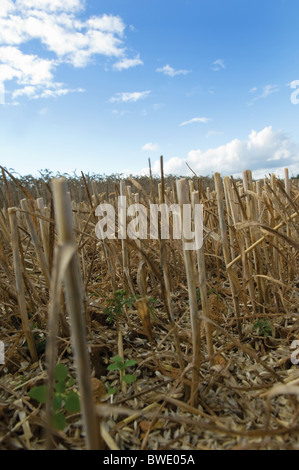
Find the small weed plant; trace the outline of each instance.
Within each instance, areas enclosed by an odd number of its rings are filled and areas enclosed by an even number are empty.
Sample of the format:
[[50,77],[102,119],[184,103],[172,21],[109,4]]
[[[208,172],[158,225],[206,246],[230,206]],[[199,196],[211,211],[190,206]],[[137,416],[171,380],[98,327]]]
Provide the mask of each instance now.
[[[139,295],[135,296],[126,297],[126,291],[122,289],[117,289],[119,290],[114,291],[110,297],[105,297],[106,306],[104,312],[107,316],[109,323],[112,323],[118,319],[123,313],[125,307],[131,308],[136,300],[141,297]],[[150,312],[154,319],[156,319],[154,311],[154,306],[157,301],[154,297],[149,297],[148,301]]]
[[[64,430],[66,426],[66,417],[68,413],[78,413],[80,410],[80,399],[78,394],[74,389],[74,379],[70,375],[67,367],[64,364],[60,363],[56,365],[54,373],[54,390],[52,406],[53,406],[53,412],[52,423],[55,428],[59,430]],[[42,404],[46,404],[47,390],[46,385],[40,385],[31,389],[29,393],[30,398],[35,400]]]
[[[137,377],[135,374],[131,374],[126,372],[126,369],[135,365],[136,365],[136,361],[134,359],[130,359],[126,361],[125,361],[119,356],[115,356],[111,359],[111,363],[107,368],[107,370],[110,371],[116,370],[121,372],[121,380],[127,384],[131,384],[136,381]],[[107,383],[108,392],[111,396],[112,395],[117,392],[117,388],[111,387],[109,383]]]
[[259,336],[265,337],[271,336],[272,332],[272,330],[271,325],[267,319],[260,319],[256,321],[253,326],[253,331]]
[[112,293],[112,295],[110,298],[106,298],[106,306],[104,312],[107,316],[110,323],[116,321],[119,316],[122,315],[124,307],[127,306],[131,307],[135,299],[134,297],[126,298],[126,290],[120,289]]

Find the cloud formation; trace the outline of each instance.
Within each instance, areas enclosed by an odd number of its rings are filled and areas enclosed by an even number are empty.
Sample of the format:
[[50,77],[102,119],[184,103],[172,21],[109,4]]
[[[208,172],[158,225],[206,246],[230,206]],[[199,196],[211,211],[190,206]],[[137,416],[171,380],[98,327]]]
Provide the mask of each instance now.
[[183,126],[195,123],[206,123],[210,121],[211,121],[211,119],[206,117],[196,117],[186,121],[185,121],[179,124],[179,126]]
[[180,69],[182,70],[176,70],[168,64],[161,68],[157,68],[156,71],[162,73],[171,77],[174,77],[178,75],[185,75],[191,72],[188,70]]
[[274,93],[277,93],[280,89],[278,85],[268,84],[264,86],[263,86],[259,93],[257,94],[258,90],[259,91],[257,87],[254,87],[249,90],[249,94],[250,93],[255,95],[253,99],[250,101],[249,105],[251,105],[256,101],[267,98],[269,96]]
[[149,142],[144,145],[143,144],[142,150],[146,151],[157,152],[159,151],[159,145],[157,144],[151,143],[153,142]]
[[[123,21],[119,16],[111,15],[94,16],[85,18],[81,14],[84,10],[85,0],[1,0],[0,9],[0,80],[3,84],[8,81],[14,81],[14,85],[22,87],[14,91],[13,97],[21,96],[36,97],[63,94],[62,90],[67,91],[67,87],[55,81],[55,74],[60,64],[68,64],[74,67],[85,67],[99,55],[116,60],[114,68],[119,71],[143,63],[138,56],[132,59],[126,56],[125,38],[124,34],[126,27]],[[28,86],[35,87],[35,94]]]
[[214,61],[212,65],[212,70],[217,71],[218,71],[222,70],[226,68],[226,66],[223,59],[218,59]]
[[109,99],[109,102],[114,103],[118,102],[123,103],[135,102],[143,99],[147,97],[151,92],[152,91],[145,91],[141,92],[126,92],[118,93],[114,96]]
[[127,58],[123,58],[119,61],[114,64],[113,67],[114,69],[119,71],[128,69],[139,65],[143,65],[143,61],[141,60],[139,55],[132,59]]
[[[186,163],[199,175],[213,175],[215,171],[228,175],[240,175],[244,169],[251,169],[255,178],[267,176],[269,172],[282,173],[284,167],[288,167],[291,174],[299,174],[299,145],[294,143],[290,138],[280,130],[274,131],[270,125],[260,131],[252,130],[247,140],[243,140],[235,139],[225,144],[215,148],[211,148],[205,151],[198,149],[191,150],[188,154],[187,158],[174,157],[164,162],[164,171],[168,174],[188,175],[190,172]],[[157,160],[153,166],[153,171],[158,173],[160,164]]]

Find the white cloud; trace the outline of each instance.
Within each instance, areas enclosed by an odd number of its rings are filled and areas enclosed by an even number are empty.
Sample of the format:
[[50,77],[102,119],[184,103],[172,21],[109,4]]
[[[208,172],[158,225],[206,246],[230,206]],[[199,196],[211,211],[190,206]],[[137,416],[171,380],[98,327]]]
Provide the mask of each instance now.
[[34,97],[35,99],[40,98],[53,98],[61,96],[64,96],[70,93],[81,93],[85,92],[85,90],[81,88],[72,89],[68,88],[59,87],[57,88],[43,90],[40,94],[36,93]]
[[16,0],[15,3],[18,8],[26,9],[34,9],[50,11],[58,11],[56,10],[71,11],[78,10],[82,8],[82,0]]
[[121,102],[125,103],[130,102],[135,102],[143,99],[147,97],[151,92],[152,91],[144,91],[142,92],[130,92],[118,93],[114,96],[108,100],[112,103],[117,102]]
[[115,57],[120,57],[124,52],[122,37],[124,32],[125,26],[121,18],[110,15],[104,15],[100,17],[93,17],[85,21],[79,20],[74,14],[67,11],[59,12],[55,12],[33,9],[22,11],[18,11],[13,15],[1,18],[0,23],[0,42],[7,45],[19,45],[33,39],[38,39],[50,51],[55,53],[60,60],[71,63],[75,66],[85,66],[94,55],[99,54]]
[[[258,95],[254,95],[256,96],[250,101],[249,105],[251,105],[256,101],[267,98],[270,95],[274,93],[277,93],[280,89],[278,85],[268,84],[264,86],[263,86]],[[250,90],[248,91],[251,93],[256,93],[258,92],[258,88],[256,87],[254,87]]]
[[10,46],[0,47],[0,71],[1,81],[4,82],[8,80],[16,79],[19,84],[28,84],[35,85],[43,83],[46,84],[51,83],[53,79],[53,70],[55,66],[55,61],[41,58],[36,55],[22,53],[18,48]]
[[218,59],[214,61],[212,65],[212,70],[217,71],[218,71],[222,70],[226,68],[226,66],[223,59]]
[[38,85],[34,86],[29,85],[22,88],[17,89],[11,94],[14,101],[17,97],[25,96],[30,99],[47,98],[53,98],[66,95],[70,93],[81,93],[85,91],[84,89],[80,88],[72,89],[68,88],[64,88],[62,84],[57,83],[51,85],[52,88],[47,87],[47,88]]
[[13,2],[10,0],[1,0],[0,5],[0,18],[3,17],[7,16],[8,14],[9,13],[13,11],[15,7],[14,6]]
[[196,117],[187,121],[181,122],[179,126],[183,126],[199,122],[202,123],[206,123],[212,120],[210,118],[202,117]]
[[30,97],[34,96],[36,92],[36,88],[33,86],[25,86],[24,88],[15,90],[12,95],[13,97],[13,99],[15,99],[20,96],[24,96]]
[[23,30],[23,36],[19,39],[39,39],[46,47],[49,51],[54,52],[60,61],[67,62],[76,67],[83,67],[87,65],[94,56],[99,54],[109,57],[120,57],[124,52],[122,37],[125,26],[120,18],[106,15],[99,17],[94,17],[84,22],[78,19],[74,15],[68,14],[50,14],[47,12],[32,11],[22,22]]
[[140,65],[143,65],[143,61],[141,60],[139,55],[132,59],[124,58],[114,64],[113,67],[114,69],[119,71]]
[[[186,175],[190,173],[186,163],[199,175],[213,175],[215,171],[228,175],[240,175],[244,169],[252,169],[254,178],[263,177],[272,172],[279,174],[283,172],[283,168],[288,167],[291,173],[295,174],[299,174],[299,144],[294,143],[290,138],[280,130],[274,131],[270,125],[258,132],[253,129],[246,140],[235,139],[223,145],[203,151],[199,149],[191,150],[186,158],[173,157],[164,162],[164,169],[166,174],[173,174]],[[153,166],[153,172],[158,173],[160,162],[156,161]]]
[[146,151],[157,152],[159,151],[159,145],[157,144],[155,144],[151,142],[147,143],[142,147],[142,150]]
[[183,70],[176,70],[168,64],[161,68],[157,68],[156,71],[172,77],[179,75],[185,75],[189,73],[191,71],[182,69]]
[[265,86],[264,85],[262,93],[260,97],[263,98],[265,98],[271,94],[275,93],[279,91],[279,86],[270,84]]
[[88,20],[87,20],[86,24],[89,28],[115,34],[122,36],[125,30],[125,26],[122,20],[119,16],[116,16],[104,14],[102,17],[94,16]]
[[[125,38],[124,34],[126,26],[120,16],[104,14],[100,16],[85,17],[78,14],[85,10],[86,0],[0,0],[0,78],[2,82],[13,81],[19,85],[28,86],[39,86],[43,83],[44,93],[39,96],[54,95],[54,91],[57,87],[55,76],[57,68],[62,64],[69,64],[75,67],[85,67],[95,58],[100,55],[117,60],[114,68],[121,70],[143,63],[138,55],[131,59],[126,56]],[[37,41],[44,47],[37,53],[32,53],[32,46],[29,53],[26,49],[28,43],[33,40]],[[17,92],[12,96],[30,96],[25,92]],[[61,87],[59,93],[63,95]],[[69,89],[65,85],[64,90]]]

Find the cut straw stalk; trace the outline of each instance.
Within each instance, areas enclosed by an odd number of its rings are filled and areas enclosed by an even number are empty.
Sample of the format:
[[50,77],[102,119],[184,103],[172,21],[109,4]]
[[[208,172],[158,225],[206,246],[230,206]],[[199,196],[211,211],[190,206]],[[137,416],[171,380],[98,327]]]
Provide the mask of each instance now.
[[[173,331],[176,351],[178,356],[178,361],[182,374],[184,369],[184,362],[181,349],[181,345],[179,340],[178,329],[175,320],[172,298],[171,297],[172,288],[171,283],[171,279],[169,271],[168,258],[168,252],[166,244],[166,240],[161,237],[161,224],[158,223],[158,231],[160,251],[160,257],[164,283],[165,304],[166,304],[170,322],[170,326]],[[164,178],[163,158],[161,155],[160,159],[161,177],[161,183],[159,186],[159,203],[160,205],[165,203]],[[154,199],[154,194],[152,194],[152,195]]]
[[[176,324],[173,309],[173,305],[171,297],[170,281],[169,274],[168,263],[166,263],[165,254],[165,246],[162,244],[166,242],[161,237],[161,222],[159,220],[157,230],[158,228],[158,234],[160,254],[160,259],[161,267],[163,272],[163,276],[160,280],[161,292],[165,308],[169,321],[170,330],[173,331],[175,346],[178,358],[178,362],[182,373],[184,369],[184,362],[182,354],[180,341],[178,333],[178,328]],[[152,174],[151,169],[151,163],[149,158],[150,189],[151,193],[151,197],[150,199],[151,203],[156,204],[156,198],[155,194]],[[164,183],[163,157],[160,158],[161,172],[161,178]],[[163,201],[163,191],[160,190],[160,195]],[[185,390],[186,394],[187,396],[187,390]],[[138,188],[142,190],[142,187]],[[163,183],[161,187],[163,187]]]
[[[66,295],[67,307],[70,318],[73,350],[77,373],[82,406],[83,421],[86,435],[86,445],[88,449],[98,450],[102,448],[102,441],[100,435],[99,424],[96,417],[92,391],[90,368],[86,337],[85,318],[83,310],[83,306],[82,283],[80,275],[80,270],[77,251],[71,259],[65,271],[64,282]],[[53,179],[53,190],[56,221],[60,244],[65,245],[76,246],[73,224],[72,210],[65,179]]]
[[[252,198],[254,194],[253,187],[252,172],[246,169],[243,173],[243,188],[245,193],[244,206],[246,216],[245,220],[252,221],[257,220],[257,211],[256,200]],[[259,272],[261,266],[260,257],[258,250],[252,252],[252,259],[250,255],[243,258],[247,260],[248,266],[249,277],[247,280],[249,290],[252,304],[253,312],[257,314],[257,307],[255,297],[255,288],[253,278],[253,272]],[[246,248],[256,241],[257,237],[256,227],[248,227],[248,233],[244,230],[245,240]],[[263,305],[262,293],[265,291],[261,287],[261,280],[258,279],[257,293],[259,297],[258,300],[260,305]]]
[[27,199],[21,199],[21,207],[24,212],[24,216],[26,221],[27,227],[31,237],[33,245],[34,246],[39,263],[42,273],[43,273],[48,287],[50,286],[50,275],[45,255],[41,246],[39,238],[36,231],[30,213]]
[[[217,200],[221,238],[224,259],[226,266],[229,264],[230,257],[229,256],[229,243],[227,235],[227,228],[224,209],[224,205],[223,201],[224,197],[223,189],[220,174],[215,172],[214,177]],[[235,285],[239,283],[238,279],[232,269],[228,269],[227,272],[231,289],[233,301],[234,311],[237,324],[238,332],[240,339],[242,335],[240,319],[239,296],[240,290],[241,292],[241,287]]]
[[[289,174],[288,168],[285,168],[284,171],[284,181],[285,185],[286,201],[285,200],[286,205],[288,205],[291,198],[291,187],[290,183]],[[290,280],[293,281],[294,277],[294,272],[291,264],[288,268]],[[292,232],[291,228],[289,224],[287,224],[287,236],[290,237],[292,236]]]
[[[136,242],[138,249],[139,264],[137,276],[137,281],[141,297],[145,297],[147,294],[146,273],[146,262],[143,256],[141,251],[142,247],[142,243],[140,239],[137,239]],[[140,202],[140,198],[139,193],[135,193],[134,196],[134,200],[135,204],[139,204]]]
[[289,173],[288,168],[285,168],[284,170],[284,174],[285,190],[288,197],[286,199],[286,204],[290,203],[289,202],[290,192],[290,186]]
[[64,244],[57,247],[54,254],[52,274],[51,278],[50,293],[48,312],[48,335],[46,352],[47,374],[48,374],[47,381],[46,416],[46,437],[47,449],[51,450],[53,446],[52,435],[52,422],[53,410],[52,406],[53,400],[53,393],[54,371],[57,359],[57,340],[60,309],[60,302],[62,291],[62,284],[65,272],[68,265],[75,252],[75,247]]
[[[278,246],[278,240],[277,236],[274,236],[272,241],[273,247],[273,267],[275,278],[282,280],[281,273],[281,260],[279,255]],[[276,178],[275,174],[271,174],[271,187],[273,191],[274,195],[278,194],[277,193],[277,185]],[[273,214],[274,224],[276,220],[278,212],[277,207],[277,203],[274,197],[272,201],[273,207]]]
[[[245,254],[247,254],[264,241],[265,241],[265,236],[260,237],[258,240],[245,250]],[[241,255],[238,255],[235,259],[228,263],[226,267],[228,269],[232,267],[235,263],[241,259]],[[278,230],[285,225],[285,223],[287,222],[283,221],[282,222],[275,226],[272,230],[276,231]],[[298,216],[298,212],[294,213],[289,217],[288,217],[287,221],[291,221],[293,219]]]
[[[50,264],[49,241],[49,228],[48,224],[45,219],[40,218],[40,224],[41,236],[43,245],[43,249],[46,257],[47,263],[48,269]],[[37,206],[42,216],[46,216],[44,202],[43,198],[39,198],[36,200]]]
[[[184,249],[184,245],[186,241],[182,235],[184,259],[186,270],[190,309],[192,336],[193,354],[193,375],[192,380],[190,404],[193,406],[198,406],[199,372],[201,360],[200,345],[200,322],[197,301],[196,284],[195,279],[196,279],[192,253],[192,251]],[[181,214],[183,218],[183,204],[190,204],[189,187],[186,178],[177,181],[177,187],[178,199],[181,209]],[[182,227],[183,225],[183,219],[182,221]]]
[[[200,295],[203,313],[205,318],[210,318],[208,303],[207,289],[206,280],[206,274],[204,252],[204,248],[203,244],[196,252],[197,256],[197,262],[199,278],[199,283]],[[211,365],[213,365],[213,358],[214,352],[212,334],[212,328],[210,322],[204,321],[207,343],[207,347]],[[193,211],[196,204],[200,204],[199,193],[198,191],[192,191],[191,195],[192,201]]]
[[125,182],[121,180],[120,184],[120,188],[121,206],[119,209],[120,214],[119,215],[120,219],[119,222],[120,234],[122,250],[122,258],[124,277],[124,284],[127,291],[130,290],[133,296],[135,294],[133,283],[130,275],[129,260],[129,256],[128,247],[126,239],[126,231],[127,223],[126,216],[127,218],[126,203],[126,193],[126,189]]
[[11,236],[11,240],[13,255],[13,261],[15,274],[16,286],[18,301],[23,329],[27,342],[30,354],[33,362],[36,362],[38,359],[32,331],[30,325],[27,312],[25,294],[23,280],[23,276],[21,264],[21,260],[19,250],[19,237],[18,233],[17,212],[17,208],[9,208],[8,213],[10,222]]
[[4,217],[4,215],[1,209],[0,210],[0,228],[3,236],[6,242],[10,243],[10,236],[9,231],[7,227],[7,224],[6,217]]
[[[241,254],[243,269],[243,282],[244,286],[248,285],[248,288],[252,304],[254,304],[255,300],[254,290],[254,286],[252,282],[248,282],[249,278],[249,270],[244,249],[245,251],[245,242],[240,231],[235,230],[235,234],[236,240],[239,250]],[[238,211],[235,203],[234,202],[234,194],[231,187],[229,177],[224,177],[223,180],[226,197],[226,201],[230,210],[232,221],[235,229],[241,215]]]

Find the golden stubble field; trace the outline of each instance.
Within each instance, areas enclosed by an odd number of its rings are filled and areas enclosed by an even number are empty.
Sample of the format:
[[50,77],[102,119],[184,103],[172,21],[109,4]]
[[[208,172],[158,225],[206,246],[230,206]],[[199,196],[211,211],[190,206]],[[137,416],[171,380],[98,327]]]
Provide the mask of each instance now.
[[[0,367],[0,446],[1,450],[34,449],[181,450],[252,449],[299,449],[298,400],[299,383],[298,262],[298,202],[299,194],[298,179],[290,178],[286,168],[284,180],[271,175],[255,182],[249,169],[238,179],[216,173],[210,178],[184,178],[164,177],[161,158],[161,175],[157,177],[101,177],[86,175],[58,178],[45,171],[40,178],[18,177],[3,168],[0,189],[0,289],[1,297],[0,334],[5,356]],[[203,245],[193,250],[183,250],[183,239],[163,238],[159,223],[156,239],[98,238],[95,229],[99,219],[95,209],[104,202],[115,208],[117,231],[120,227],[117,206],[119,196],[125,197],[128,205],[141,204],[148,210],[151,204],[190,204],[194,213],[195,203],[203,205]]]

